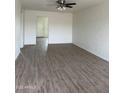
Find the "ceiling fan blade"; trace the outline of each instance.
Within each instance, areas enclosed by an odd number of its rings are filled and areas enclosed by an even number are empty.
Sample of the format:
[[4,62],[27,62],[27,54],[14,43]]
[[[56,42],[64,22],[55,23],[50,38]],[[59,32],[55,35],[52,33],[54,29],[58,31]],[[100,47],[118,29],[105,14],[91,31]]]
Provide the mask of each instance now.
[[73,8],[72,6],[68,5],[67,5],[64,7]]
[[76,5],[76,3],[67,3],[64,5]]
[[65,4],[65,0],[59,0],[55,2],[59,3],[57,4]]
[[61,2],[60,1],[56,1],[56,3],[61,4]]

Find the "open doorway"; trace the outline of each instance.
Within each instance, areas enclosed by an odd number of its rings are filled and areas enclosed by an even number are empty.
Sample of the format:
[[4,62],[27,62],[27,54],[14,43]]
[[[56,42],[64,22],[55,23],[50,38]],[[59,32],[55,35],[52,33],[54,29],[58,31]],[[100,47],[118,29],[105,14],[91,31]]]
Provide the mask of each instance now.
[[37,19],[37,26],[36,37],[36,41],[37,45],[45,49],[46,50],[47,50],[48,42],[48,17],[38,16]]

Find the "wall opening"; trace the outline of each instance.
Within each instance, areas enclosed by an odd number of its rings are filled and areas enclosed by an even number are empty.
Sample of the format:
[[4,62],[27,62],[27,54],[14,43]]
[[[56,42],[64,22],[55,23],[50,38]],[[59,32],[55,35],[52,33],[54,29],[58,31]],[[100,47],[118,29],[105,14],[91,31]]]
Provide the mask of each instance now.
[[48,38],[48,17],[44,17],[38,16],[37,19],[37,28],[36,37],[43,38]]
[[41,47],[45,49],[43,50],[47,50],[48,46],[48,32],[49,34],[48,27],[48,17],[46,17],[38,16],[37,19],[37,24],[36,37],[36,43],[39,47],[43,46]]

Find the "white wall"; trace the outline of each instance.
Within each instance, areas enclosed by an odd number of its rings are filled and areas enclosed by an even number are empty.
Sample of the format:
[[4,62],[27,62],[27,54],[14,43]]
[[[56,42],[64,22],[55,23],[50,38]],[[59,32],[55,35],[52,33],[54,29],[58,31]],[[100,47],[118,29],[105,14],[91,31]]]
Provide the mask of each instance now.
[[23,20],[22,22],[23,18],[23,12],[21,10],[21,5],[20,0],[15,0],[15,58],[17,58],[17,56],[18,56],[20,52],[20,48],[24,47],[23,46]]
[[94,6],[87,8],[81,11],[78,11],[73,14],[73,43],[78,46],[98,56],[106,60],[109,60],[109,13],[108,2],[104,2],[104,3]]
[[24,23],[24,44],[26,45],[31,44],[33,44],[31,45],[36,44],[36,24],[37,20],[36,20],[35,16],[32,15],[28,13],[25,13],[25,15],[24,20],[25,18]]
[[36,43],[33,41],[37,41],[35,40],[36,34],[36,22],[37,16],[43,16],[48,17],[49,27],[49,43],[72,43],[72,14],[70,13],[62,13],[52,12],[36,11],[26,10],[25,13],[25,44],[34,44]]
[[25,10],[21,9],[21,20],[20,18],[21,22],[20,21],[21,24],[21,48],[23,48],[24,44],[24,11]]

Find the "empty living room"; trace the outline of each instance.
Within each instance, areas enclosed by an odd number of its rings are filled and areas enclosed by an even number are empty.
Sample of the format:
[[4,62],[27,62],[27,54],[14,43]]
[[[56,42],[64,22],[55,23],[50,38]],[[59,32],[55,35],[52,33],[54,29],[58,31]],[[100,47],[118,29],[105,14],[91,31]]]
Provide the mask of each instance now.
[[15,92],[18,93],[109,93],[109,0],[15,0]]

